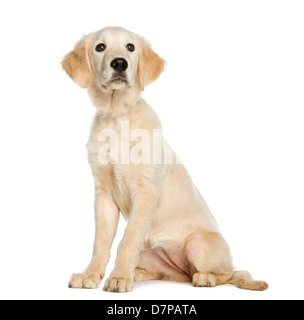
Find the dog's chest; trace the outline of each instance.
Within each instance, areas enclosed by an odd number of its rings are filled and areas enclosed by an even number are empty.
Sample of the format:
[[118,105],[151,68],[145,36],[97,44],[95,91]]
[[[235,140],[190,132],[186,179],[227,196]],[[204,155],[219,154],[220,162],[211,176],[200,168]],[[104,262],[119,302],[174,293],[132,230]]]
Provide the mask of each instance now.
[[[101,121],[100,117],[96,116],[93,123],[89,140],[86,146],[88,151],[89,161],[93,171],[93,175],[98,170],[113,163],[114,159],[110,159],[118,155],[119,145],[118,137],[119,129],[118,122],[108,117],[105,121]],[[114,151],[116,154],[115,156]]]
[[94,177],[99,180],[102,184],[107,186],[107,192],[111,193],[118,207],[126,219],[128,218],[130,209],[130,200],[127,179],[129,175],[129,166],[122,163],[121,157],[124,150],[128,145],[124,136],[123,130],[128,130],[127,126],[129,122],[125,119],[115,119],[110,117],[101,121],[96,117],[92,126],[90,138],[87,145],[89,160]]

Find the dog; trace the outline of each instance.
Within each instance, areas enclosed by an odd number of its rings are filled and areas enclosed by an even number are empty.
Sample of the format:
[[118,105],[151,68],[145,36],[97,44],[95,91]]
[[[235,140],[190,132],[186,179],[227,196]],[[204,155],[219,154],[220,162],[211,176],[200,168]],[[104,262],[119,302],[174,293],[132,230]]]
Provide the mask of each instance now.
[[229,247],[221,234],[218,226],[205,201],[193,183],[185,168],[162,137],[161,124],[155,112],[141,97],[141,93],[146,87],[157,79],[164,70],[165,62],[142,37],[119,27],[110,27],[85,36],[76,44],[74,49],[63,58],[62,67],[66,72],[80,87],[88,89],[89,94],[97,110],[87,146],[90,164],[95,182],[95,216],[96,230],[93,257],[87,269],[82,274],[73,274],[69,284],[69,288],[98,288],[104,276],[110,256],[110,250],[116,234],[120,212],[128,222],[123,238],[119,246],[114,270],[104,284],[104,290],[111,292],[131,292],[135,281],[166,280],[181,282],[190,282],[196,287],[213,287],[225,284],[233,284],[243,289],[264,291],[269,287],[265,281],[255,281],[248,272],[234,270]]

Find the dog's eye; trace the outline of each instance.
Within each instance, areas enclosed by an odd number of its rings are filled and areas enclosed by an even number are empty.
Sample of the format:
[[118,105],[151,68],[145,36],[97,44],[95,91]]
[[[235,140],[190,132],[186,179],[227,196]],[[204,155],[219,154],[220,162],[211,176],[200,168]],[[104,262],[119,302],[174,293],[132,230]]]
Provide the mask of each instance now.
[[135,51],[135,46],[133,44],[129,43],[129,45],[128,43],[126,47],[128,51],[133,52]]
[[95,50],[98,52],[102,52],[106,49],[106,45],[102,43],[97,45]]

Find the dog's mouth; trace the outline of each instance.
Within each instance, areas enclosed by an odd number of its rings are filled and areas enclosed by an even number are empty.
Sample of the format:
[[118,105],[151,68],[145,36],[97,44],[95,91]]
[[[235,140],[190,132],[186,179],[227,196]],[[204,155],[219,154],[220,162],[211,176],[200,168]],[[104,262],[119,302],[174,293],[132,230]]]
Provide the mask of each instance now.
[[120,76],[113,77],[110,81],[111,84],[120,85],[126,85],[128,84],[128,80],[123,76],[119,75]]

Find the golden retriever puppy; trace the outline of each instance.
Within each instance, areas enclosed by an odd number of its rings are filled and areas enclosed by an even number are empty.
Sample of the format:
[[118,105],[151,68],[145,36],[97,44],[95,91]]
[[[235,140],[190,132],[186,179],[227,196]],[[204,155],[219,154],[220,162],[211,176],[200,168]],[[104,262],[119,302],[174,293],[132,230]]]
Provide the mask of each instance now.
[[97,111],[87,146],[90,163],[95,182],[95,212],[96,232],[93,257],[87,269],[81,274],[74,274],[69,283],[70,288],[97,288],[103,278],[110,255],[110,249],[116,233],[120,212],[128,222],[123,238],[119,246],[115,267],[109,278],[105,283],[104,290],[114,292],[127,292],[132,290],[134,281],[157,280],[161,279],[182,282],[190,282],[197,287],[212,287],[224,284],[233,284],[243,289],[264,290],[268,288],[267,282],[255,281],[248,272],[234,272],[230,250],[219,229],[217,224],[201,194],[194,185],[186,170],[162,137],[161,124],[155,112],[140,96],[144,88],[157,79],[164,69],[165,61],[157,55],[143,38],[122,28],[112,27],[85,36],[63,60],[62,67],[77,84],[87,89]]

